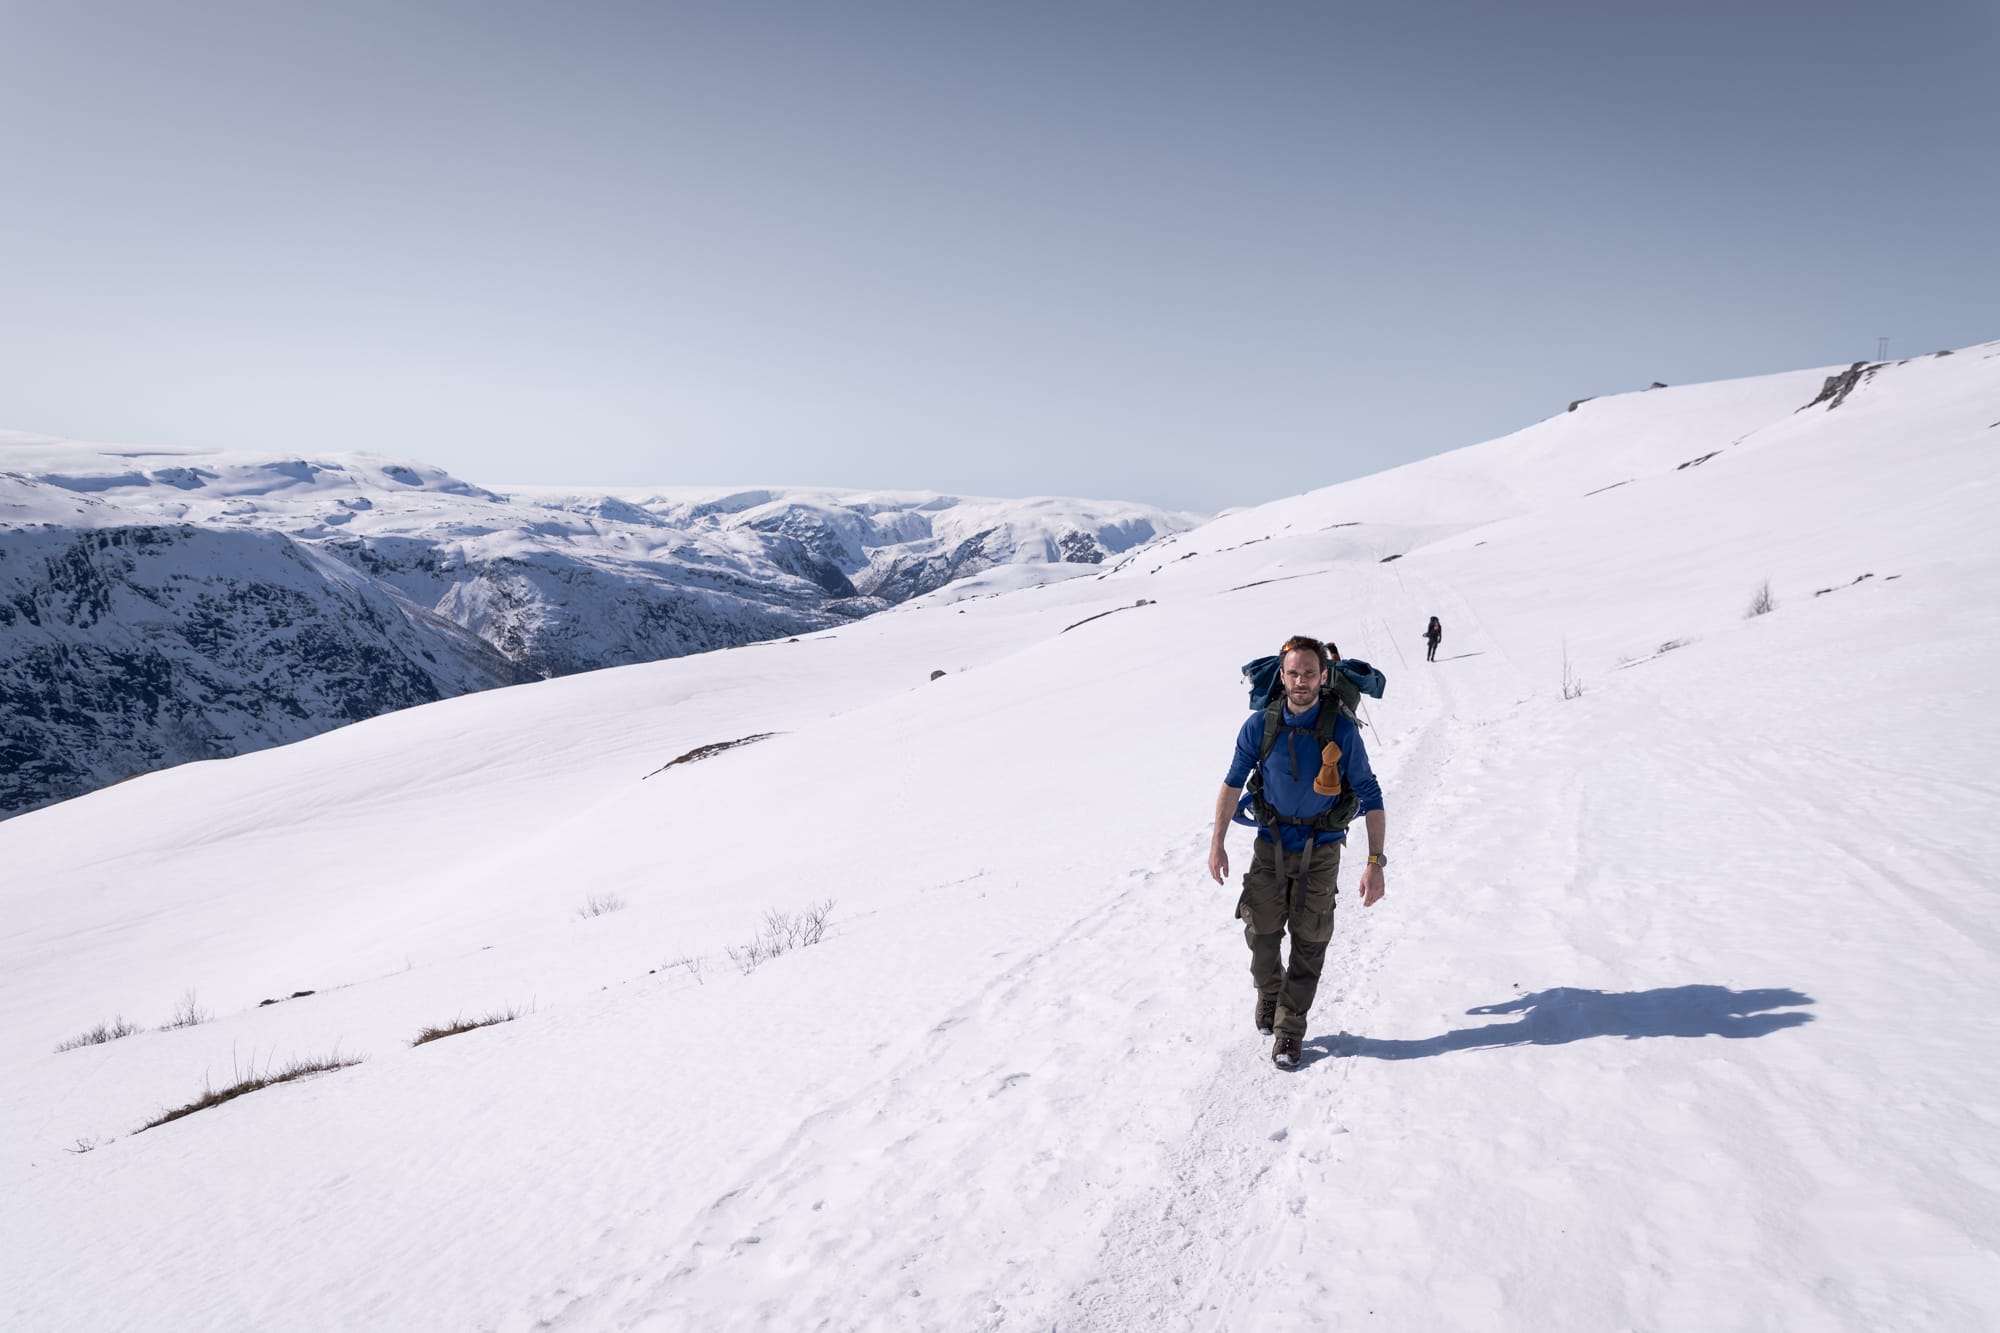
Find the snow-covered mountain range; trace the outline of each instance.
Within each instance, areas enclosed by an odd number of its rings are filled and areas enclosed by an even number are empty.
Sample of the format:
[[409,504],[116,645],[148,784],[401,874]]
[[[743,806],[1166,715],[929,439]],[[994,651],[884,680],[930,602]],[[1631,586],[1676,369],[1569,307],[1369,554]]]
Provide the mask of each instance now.
[[791,488],[622,491],[478,488],[432,467],[361,455],[306,459],[99,446],[0,432],[0,760],[0,817],[176,762],[242,753],[403,707],[489,687],[811,632],[865,616],[995,565],[1032,564],[1046,578],[1076,572],[1198,520],[1140,504],[1057,499],[976,500],[930,493],[865,493]]
[[[1836,368],[1598,398],[1500,440],[1227,516],[1056,583],[999,566],[869,618],[786,639],[453,697],[224,762],[181,765],[0,823],[0,1325],[15,1333],[124,1328],[1172,1330],[1966,1332],[2000,1326],[2000,955],[1999,686],[2000,343],[1859,370],[1845,395],[1820,396]],[[1246,702],[1236,668],[1296,632],[1330,636],[1389,676],[1361,734],[1387,799],[1387,897],[1361,909],[1351,851],[1300,1070],[1279,1073],[1256,1032],[1236,884],[1207,877],[1211,814]],[[1419,637],[1430,614],[1445,625],[1435,664]],[[325,1072],[256,1089],[300,1060]]]

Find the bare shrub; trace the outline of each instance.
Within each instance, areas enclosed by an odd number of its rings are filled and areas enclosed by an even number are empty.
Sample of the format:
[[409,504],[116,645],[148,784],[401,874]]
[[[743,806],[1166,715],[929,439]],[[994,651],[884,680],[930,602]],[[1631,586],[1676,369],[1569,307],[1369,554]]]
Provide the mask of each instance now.
[[1562,697],[1566,700],[1572,700],[1581,697],[1585,691],[1582,679],[1574,673],[1567,651],[1565,639],[1563,652],[1562,673]]
[[775,909],[767,909],[759,933],[747,944],[730,946],[725,951],[730,960],[746,975],[763,963],[792,950],[820,943],[824,938],[835,900],[826,899],[801,912],[788,913]]
[[150,1121],[141,1127],[141,1132],[275,1084],[291,1081],[313,1074],[354,1066],[361,1062],[359,1058],[342,1058],[337,1049],[326,1058],[295,1060],[282,1067],[258,1073],[254,1069],[247,1075],[239,1075],[235,1082],[221,1089],[206,1087],[201,1096]]
[[520,1017],[520,1012],[510,1005],[505,1008],[474,1018],[455,1017],[449,1024],[424,1027],[410,1043],[412,1047],[486,1026],[512,1021]]
[[663,965],[664,970],[681,969],[699,984],[705,984],[704,977],[706,962],[704,957],[691,954],[686,954],[677,959],[671,960]]
[[617,893],[606,892],[589,894],[577,912],[578,919],[589,919],[625,909],[629,904]]
[[772,956],[766,947],[761,936],[743,945],[726,945],[725,954],[741,973],[747,975]]
[[72,1146],[63,1150],[74,1155],[80,1155],[95,1150],[99,1145],[99,1141],[90,1137],[79,1137]]
[[1664,654],[1689,644],[1693,641],[1688,638],[1675,638],[1662,642],[1656,650],[1656,654]]
[[1774,610],[1776,604],[1770,588],[1770,582],[1767,578],[1754,593],[1751,601],[1745,613],[1745,618],[1752,618],[1766,614]]
[[211,1012],[199,1005],[196,991],[190,988],[183,996],[177,1006],[171,1019],[162,1026],[162,1030],[172,1030],[195,1026],[208,1021],[212,1016]]
[[55,1052],[59,1053],[87,1046],[107,1043],[140,1032],[142,1029],[118,1016],[109,1023],[100,1023],[82,1033],[61,1042],[54,1047]]
[[771,956],[777,956],[798,947],[801,923],[798,914],[782,912],[776,909],[765,909],[762,936],[768,943]]
[[800,942],[802,947],[820,943],[824,937],[832,911],[836,905],[835,900],[829,898],[815,904],[800,916]]

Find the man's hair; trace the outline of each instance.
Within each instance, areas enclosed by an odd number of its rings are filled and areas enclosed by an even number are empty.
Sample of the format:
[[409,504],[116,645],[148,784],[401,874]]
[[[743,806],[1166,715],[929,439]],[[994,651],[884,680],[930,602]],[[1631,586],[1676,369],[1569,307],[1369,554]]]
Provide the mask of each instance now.
[[1281,669],[1285,658],[1294,652],[1310,652],[1315,656],[1322,672],[1326,672],[1337,655],[1331,645],[1309,636],[1291,636],[1281,647],[1279,655]]

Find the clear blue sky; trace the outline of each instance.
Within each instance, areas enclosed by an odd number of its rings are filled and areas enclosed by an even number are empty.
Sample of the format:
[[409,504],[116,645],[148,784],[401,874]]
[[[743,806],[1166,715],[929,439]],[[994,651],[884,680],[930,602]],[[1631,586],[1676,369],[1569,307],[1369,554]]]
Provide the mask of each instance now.
[[1884,3],[877,3],[448,3],[0,0],[0,426],[91,439],[281,451],[373,450],[436,462],[474,481],[603,484],[767,482],[1133,498],[1204,511],[1283,495],[1504,433],[1596,393],[1873,358],[2000,338],[2000,6],[1990,0]]

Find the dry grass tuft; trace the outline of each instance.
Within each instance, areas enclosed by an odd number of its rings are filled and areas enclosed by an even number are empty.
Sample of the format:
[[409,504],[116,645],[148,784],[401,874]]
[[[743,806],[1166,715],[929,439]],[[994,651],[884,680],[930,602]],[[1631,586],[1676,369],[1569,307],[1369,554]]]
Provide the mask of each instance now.
[[409,1043],[412,1047],[479,1028],[515,1020],[521,1013],[510,1005],[503,1010],[491,1012],[480,1017],[469,1019],[459,1016],[446,1025],[426,1027]]
[[276,1084],[292,1081],[314,1074],[354,1066],[361,1062],[359,1058],[342,1058],[337,1051],[323,1059],[294,1060],[281,1068],[259,1074],[254,1072],[222,1089],[206,1088],[202,1097],[169,1111],[142,1126],[141,1132]]

